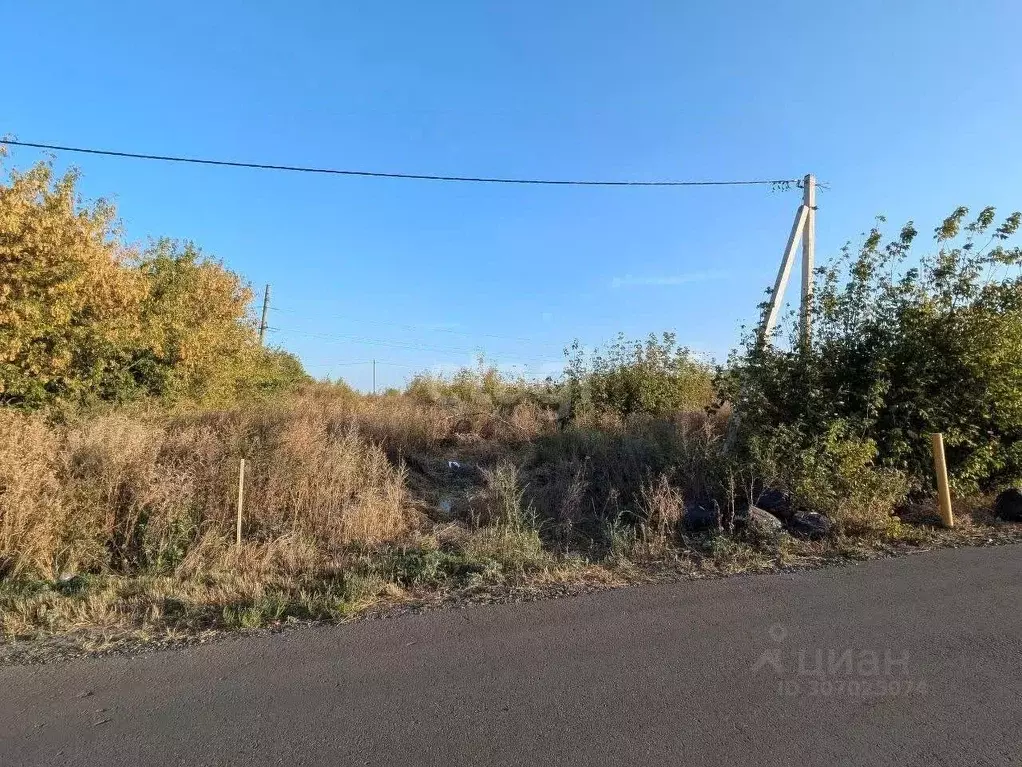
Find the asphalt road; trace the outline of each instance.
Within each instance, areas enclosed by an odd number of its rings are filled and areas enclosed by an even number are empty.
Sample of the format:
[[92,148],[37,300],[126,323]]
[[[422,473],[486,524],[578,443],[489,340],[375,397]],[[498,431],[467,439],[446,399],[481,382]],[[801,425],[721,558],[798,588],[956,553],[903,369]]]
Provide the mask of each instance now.
[[945,551],[822,571],[632,588],[583,597],[518,605],[483,607],[239,640],[144,656],[0,669],[0,765],[478,765],[501,764],[538,765],[1020,765],[1022,760],[1022,546]]

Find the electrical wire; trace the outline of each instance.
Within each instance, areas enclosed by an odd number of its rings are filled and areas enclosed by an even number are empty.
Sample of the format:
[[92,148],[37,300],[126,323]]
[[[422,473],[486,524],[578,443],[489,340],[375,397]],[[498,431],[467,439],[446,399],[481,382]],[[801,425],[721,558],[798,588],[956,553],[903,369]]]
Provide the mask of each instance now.
[[112,157],[213,166],[363,177],[436,181],[525,185],[579,186],[602,187],[694,187],[766,185],[780,187],[801,183],[799,179],[707,180],[583,180],[486,177],[370,171],[221,160],[168,155],[149,154],[20,141],[9,139],[0,139],[0,144],[12,146]]

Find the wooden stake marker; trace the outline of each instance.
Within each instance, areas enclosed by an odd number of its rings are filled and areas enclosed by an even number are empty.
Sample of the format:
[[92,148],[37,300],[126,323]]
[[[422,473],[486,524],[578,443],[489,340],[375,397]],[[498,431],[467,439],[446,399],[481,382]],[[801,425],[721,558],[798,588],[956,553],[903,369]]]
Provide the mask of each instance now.
[[238,484],[237,506],[236,527],[236,545],[240,547],[242,538],[242,523],[244,495],[245,461],[244,457],[240,461]]

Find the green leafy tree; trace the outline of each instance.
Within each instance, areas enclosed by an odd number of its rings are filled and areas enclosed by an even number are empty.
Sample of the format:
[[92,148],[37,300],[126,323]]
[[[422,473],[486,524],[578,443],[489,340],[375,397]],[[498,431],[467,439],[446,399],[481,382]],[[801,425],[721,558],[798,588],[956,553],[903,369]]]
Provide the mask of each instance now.
[[[912,247],[919,233],[910,221],[895,238],[884,243],[881,218],[856,251],[847,245],[838,259],[817,271],[813,329],[809,348],[785,348],[764,343],[751,333],[717,380],[722,396],[733,403],[747,437],[762,439],[783,425],[804,435],[809,445],[833,433],[834,425],[875,445],[878,463],[908,473],[918,487],[931,485],[930,432],[944,432],[952,478],[960,489],[987,488],[1022,477],[1022,301],[1022,250],[1008,245],[1022,218],[1017,212],[997,223],[994,208],[987,207],[967,223],[968,210],[961,206],[935,229],[935,248],[916,257]],[[784,326],[793,340],[797,329],[790,314]]]

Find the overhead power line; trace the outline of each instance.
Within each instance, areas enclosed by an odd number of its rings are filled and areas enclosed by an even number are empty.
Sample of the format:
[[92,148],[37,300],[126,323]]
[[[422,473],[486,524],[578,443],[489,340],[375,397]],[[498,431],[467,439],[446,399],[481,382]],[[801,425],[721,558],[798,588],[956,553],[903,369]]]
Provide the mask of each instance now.
[[535,185],[610,187],[692,187],[765,185],[785,187],[800,183],[800,179],[710,180],[579,180],[484,177],[386,172],[284,165],[138,153],[0,139],[0,144],[22,147],[112,157],[215,166],[363,177],[458,182]]

